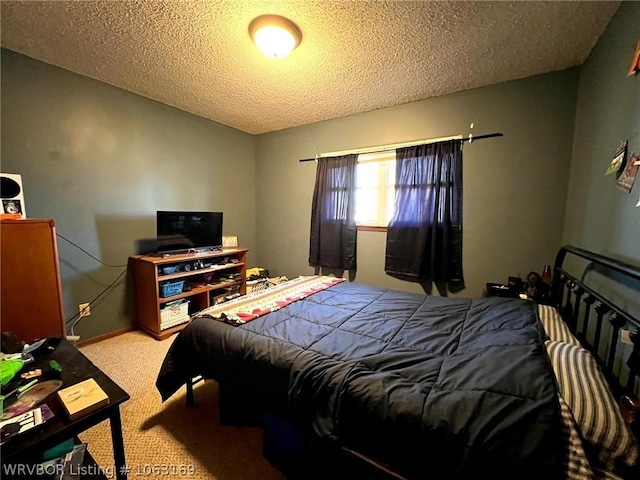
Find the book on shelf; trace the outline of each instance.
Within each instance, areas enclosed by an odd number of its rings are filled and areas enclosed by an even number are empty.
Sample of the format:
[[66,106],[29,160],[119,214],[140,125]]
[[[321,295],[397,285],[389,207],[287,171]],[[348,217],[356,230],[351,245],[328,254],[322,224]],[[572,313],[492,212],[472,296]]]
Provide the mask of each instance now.
[[79,480],[85,478],[94,478],[93,475],[86,476],[82,475],[85,455],[87,451],[87,444],[83,443],[72,446],[70,451],[60,456],[38,463],[36,472],[43,472],[42,478],[52,480]]
[[57,394],[63,407],[71,420],[74,420],[94,411],[109,403],[109,397],[93,378],[91,378],[63,389],[59,390]]
[[80,475],[84,461],[85,454],[87,450],[87,444],[74,445],[73,450],[65,455],[62,460],[62,468],[60,474],[56,480],[79,480],[82,478]]
[[178,306],[184,303],[189,303],[189,300],[182,298],[183,299],[179,299],[168,302],[165,304],[165,308],[177,307]]

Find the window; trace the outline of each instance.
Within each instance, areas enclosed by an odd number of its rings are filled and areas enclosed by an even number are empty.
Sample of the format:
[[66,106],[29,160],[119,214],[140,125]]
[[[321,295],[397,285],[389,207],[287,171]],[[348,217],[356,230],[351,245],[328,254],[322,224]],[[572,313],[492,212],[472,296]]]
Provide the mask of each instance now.
[[379,227],[386,228],[394,213],[395,192],[396,155],[394,151],[379,152],[359,155],[356,170],[356,224],[360,227]]

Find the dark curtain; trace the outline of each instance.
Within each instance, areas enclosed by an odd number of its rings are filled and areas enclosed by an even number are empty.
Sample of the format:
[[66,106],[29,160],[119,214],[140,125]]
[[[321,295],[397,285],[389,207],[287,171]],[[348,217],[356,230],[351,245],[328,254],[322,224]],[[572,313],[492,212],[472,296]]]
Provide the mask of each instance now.
[[386,273],[399,278],[417,281],[432,281],[442,290],[442,286],[452,292],[462,290],[464,286],[462,263],[462,142],[458,140],[402,148],[396,151],[396,180],[395,213],[388,227],[385,266]]
[[312,205],[309,259],[309,264],[313,266],[345,270],[356,270],[356,246],[357,228],[355,220],[355,184],[357,160],[357,155],[346,155],[341,157],[323,158],[318,159],[315,186]]

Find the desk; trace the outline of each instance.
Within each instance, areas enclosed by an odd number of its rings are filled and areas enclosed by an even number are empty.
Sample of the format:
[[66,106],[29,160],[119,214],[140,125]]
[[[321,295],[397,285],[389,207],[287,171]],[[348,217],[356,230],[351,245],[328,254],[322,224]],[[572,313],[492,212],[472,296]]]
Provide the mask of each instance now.
[[120,412],[120,404],[130,399],[129,395],[86,357],[71,343],[61,338],[60,342],[53,352],[37,357],[36,361],[47,360],[56,360],[62,367],[61,377],[63,388],[93,377],[109,397],[111,403],[74,421],[70,420],[55,394],[51,395],[44,401],[55,415],[40,427],[22,434],[6,442],[2,447],[2,470],[4,474],[6,464],[32,463],[46,450],[76,436],[86,430],[105,420],[110,420],[115,466],[116,479],[126,480],[127,476]]

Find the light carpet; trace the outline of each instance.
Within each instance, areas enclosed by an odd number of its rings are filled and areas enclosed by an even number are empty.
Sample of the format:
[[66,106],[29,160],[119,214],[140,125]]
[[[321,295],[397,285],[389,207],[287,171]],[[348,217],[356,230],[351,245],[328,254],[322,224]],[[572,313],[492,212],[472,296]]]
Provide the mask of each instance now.
[[[130,394],[131,399],[120,406],[126,458],[130,478],[166,478],[170,476],[196,480],[205,479],[236,480],[250,479],[281,480],[285,478],[262,457],[262,429],[257,427],[232,427],[220,425],[218,409],[218,391],[216,381],[201,382],[194,388],[196,405],[186,408],[186,391],[185,386],[163,405],[155,386],[156,377],[168,349],[176,336],[158,342],[140,331],[135,331],[80,348],[81,352]],[[89,451],[106,473],[112,473],[114,463],[109,422],[105,421],[80,435],[82,441],[88,443]]]

